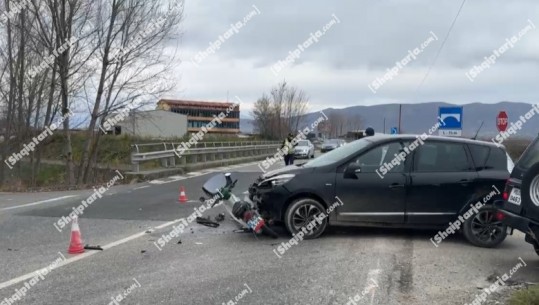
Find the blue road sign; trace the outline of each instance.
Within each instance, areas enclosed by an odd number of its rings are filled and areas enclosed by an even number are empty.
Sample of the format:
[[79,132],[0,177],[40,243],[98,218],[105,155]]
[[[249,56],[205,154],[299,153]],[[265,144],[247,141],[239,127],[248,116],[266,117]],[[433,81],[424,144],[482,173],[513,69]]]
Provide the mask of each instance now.
[[445,136],[461,136],[462,134],[463,111],[463,107],[439,107],[438,121],[444,122],[439,126],[439,134]]
[[398,134],[398,128],[396,127],[392,127],[390,132],[392,133],[390,134]]
[[441,125],[439,129],[462,130],[463,107],[439,107],[439,119],[445,123]]

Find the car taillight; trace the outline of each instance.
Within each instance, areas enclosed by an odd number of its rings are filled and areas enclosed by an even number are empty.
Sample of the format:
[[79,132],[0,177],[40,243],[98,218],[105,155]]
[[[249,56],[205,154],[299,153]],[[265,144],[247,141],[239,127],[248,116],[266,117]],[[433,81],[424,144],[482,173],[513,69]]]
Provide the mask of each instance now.
[[509,194],[509,180],[507,180],[506,183],[503,194],[502,195],[503,200],[508,200]]
[[497,211],[499,212],[496,212],[495,216],[496,220],[501,221],[504,219],[505,219],[505,214],[503,212]]

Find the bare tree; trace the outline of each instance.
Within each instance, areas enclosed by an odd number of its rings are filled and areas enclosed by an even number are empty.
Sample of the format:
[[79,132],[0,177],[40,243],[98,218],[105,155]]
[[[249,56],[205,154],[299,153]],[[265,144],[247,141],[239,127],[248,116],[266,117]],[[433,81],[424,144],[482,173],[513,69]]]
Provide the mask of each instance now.
[[308,108],[308,98],[305,92],[295,87],[288,86],[287,82],[283,82],[271,89],[269,94],[265,94],[255,103],[253,113],[255,129],[264,137],[275,139],[285,137],[288,133],[296,131],[302,127],[301,125]]
[[100,133],[96,131],[96,125],[112,112],[126,107],[136,99],[145,94],[155,94],[165,91],[171,88],[162,88],[158,90],[143,90],[139,89],[160,81],[170,69],[170,58],[164,55],[160,45],[166,42],[174,36],[183,14],[183,1],[173,2],[164,7],[161,1],[133,0],[104,0],[98,1],[97,18],[100,22],[96,25],[98,49],[94,62],[100,70],[97,80],[97,87],[82,157],[79,165],[80,171],[78,182],[88,182],[89,173],[97,154]]
[[345,133],[346,118],[344,115],[338,112],[334,111],[333,111],[328,114],[329,134],[332,137],[338,137],[343,134],[344,131]]
[[[0,24],[0,130],[1,134],[0,153],[4,162],[12,153],[20,152],[22,145],[30,141],[59,116],[65,117],[62,124],[66,173],[66,183],[70,185],[87,181],[89,171],[96,162],[100,133],[95,132],[96,128],[109,113],[129,107],[137,101],[136,109],[174,86],[168,79],[175,54],[175,46],[168,42],[178,34],[177,28],[183,13],[183,0],[166,1],[150,0],[30,0],[23,2],[12,0],[0,0]],[[72,121],[69,116],[76,109],[86,109],[90,114],[88,135],[79,168],[75,171],[71,140]],[[44,144],[37,146],[29,159],[32,171],[32,182],[39,171]],[[3,161],[0,167],[0,185],[5,179],[6,165]]]

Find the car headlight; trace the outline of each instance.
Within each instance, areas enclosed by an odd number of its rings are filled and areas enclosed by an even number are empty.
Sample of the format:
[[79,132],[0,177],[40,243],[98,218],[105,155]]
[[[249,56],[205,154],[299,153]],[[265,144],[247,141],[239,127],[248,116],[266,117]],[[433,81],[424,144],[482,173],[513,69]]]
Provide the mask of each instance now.
[[284,174],[282,175],[278,175],[267,179],[259,183],[260,188],[261,187],[273,187],[284,184],[290,180],[296,175],[293,174]]

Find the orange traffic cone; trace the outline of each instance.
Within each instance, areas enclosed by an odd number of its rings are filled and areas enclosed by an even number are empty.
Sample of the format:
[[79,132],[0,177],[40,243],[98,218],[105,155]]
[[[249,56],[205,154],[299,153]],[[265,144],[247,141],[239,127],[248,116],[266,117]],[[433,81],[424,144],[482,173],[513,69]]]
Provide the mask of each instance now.
[[69,254],[76,254],[83,253],[85,252],[82,240],[80,229],[78,223],[78,217],[74,215],[72,222],[71,235],[71,239],[68,251]]
[[187,196],[185,192],[185,190],[183,186],[180,186],[180,190],[179,199],[178,199],[180,203],[186,203],[188,200]]

